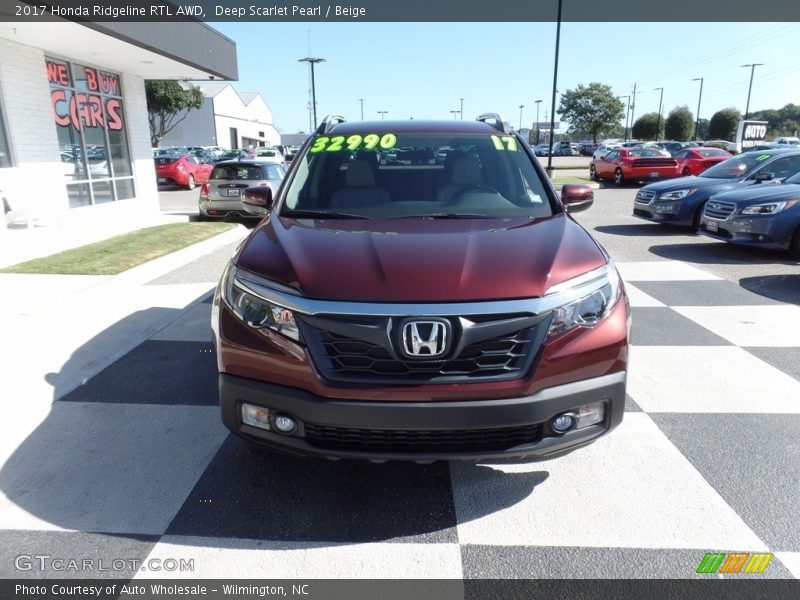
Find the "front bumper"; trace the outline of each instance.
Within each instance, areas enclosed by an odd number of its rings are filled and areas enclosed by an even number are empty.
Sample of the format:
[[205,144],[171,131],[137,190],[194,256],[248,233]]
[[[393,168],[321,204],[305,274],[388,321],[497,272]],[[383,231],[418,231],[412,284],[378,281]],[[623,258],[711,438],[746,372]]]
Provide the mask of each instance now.
[[[703,216],[700,225],[700,232],[711,238],[739,245],[757,246],[771,249],[786,250],[790,247],[792,236],[798,225],[796,220],[785,218],[785,215],[778,214],[773,216],[740,216],[723,220],[715,219]],[[715,221],[717,225],[717,231],[708,231],[708,221]]]
[[[443,402],[391,402],[332,400],[298,389],[266,383],[222,373],[218,378],[223,423],[232,431],[250,440],[293,454],[310,455],[332,459],[409,460],[424,462],[439,460],[473,460],[515,457],[545,457],[585,445],[617,426],[623,419],[627,373],[623,371],[547,388],[527,397],[502,399]],[[549,421],[557,414],[598,401],[605,402],[604,422],[558,436],[550,430]],[[243,401],[294,417],[298,424],[297,430],[289,436],[242,424],[241,407]],[[457,436],[476,436],[482,440],[475,449],[462,441],[456,442],[457,448],[436,449],[435,441],[440,434],[452,439],[448,432],[458,432]],[[528,441],[519,444],[516,437],[504,438],[505,432],[511,430],[540,431]],[[411,438],[428,440],[418,447],[406,441]],[[315,432],[330,434],[320,438]]]
[[685,209],[680,201],[665,201],[663,202],[653,201],[647,204],[634,200],[633,216],[653,222],[687,226],[692,224],[693,214]]

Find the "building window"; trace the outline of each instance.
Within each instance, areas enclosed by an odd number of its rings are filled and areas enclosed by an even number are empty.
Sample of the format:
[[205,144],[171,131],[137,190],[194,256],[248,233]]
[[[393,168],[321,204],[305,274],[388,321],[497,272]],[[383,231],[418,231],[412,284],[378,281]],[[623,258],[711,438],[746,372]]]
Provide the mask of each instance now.
[[12,167],[11,155],[4,117],[4,110],[2,101],[2,97],[0,94],[0,168],[8,167]]
[[97,68],[46,57],[47,75],[51,90],[51,102],[57,127],[61,161],[71,208],[131,198],[135,195],[120,76]]

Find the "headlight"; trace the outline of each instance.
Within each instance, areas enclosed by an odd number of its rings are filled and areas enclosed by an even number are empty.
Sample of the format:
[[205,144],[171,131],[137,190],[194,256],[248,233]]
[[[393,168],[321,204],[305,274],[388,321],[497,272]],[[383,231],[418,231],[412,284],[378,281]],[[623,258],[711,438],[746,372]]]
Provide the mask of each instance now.
[[[291,339],[298,342],[303,342],[293,314],[290,310],[248,289],[246,282],[237,279],[237,269],[231,263],[223,276],[222,289],[222,297],[224,301],[237,317],[249,326],[255,329],[267,328]],[[265,289],[261,285],[259,289]]]
[[694,191],[694,189],[684,189],[670,192],[666,192],[659,195],[657,199],[660,201],[671,201],[678,200],[682,199]]
[[789,208],[797,203],[797,200],[789,200],[787,201],[782,201],[752,205],[743,209],[741,213],[743,215],[769,215],[777,213]]
[[593,327],[609,314],[612,308],[620,298],[622,286],[618,273],[610,259],[605,266],[582,276],[558,285],[557,293],[568,293],[571,288],[578,292],[587,292],[576,299],[554,310],[554,315],[548,333],[549,337],[557,336],[578,327]]

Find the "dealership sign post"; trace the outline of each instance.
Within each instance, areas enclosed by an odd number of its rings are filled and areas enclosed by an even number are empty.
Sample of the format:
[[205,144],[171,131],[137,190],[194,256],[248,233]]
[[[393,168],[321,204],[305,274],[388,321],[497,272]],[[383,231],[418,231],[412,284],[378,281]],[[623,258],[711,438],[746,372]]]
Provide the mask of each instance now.
[[737,150],[741,152],[751,147],[765,144],[768,122],[764,121],[758,121],[744,120],[739,123],[736,140]]

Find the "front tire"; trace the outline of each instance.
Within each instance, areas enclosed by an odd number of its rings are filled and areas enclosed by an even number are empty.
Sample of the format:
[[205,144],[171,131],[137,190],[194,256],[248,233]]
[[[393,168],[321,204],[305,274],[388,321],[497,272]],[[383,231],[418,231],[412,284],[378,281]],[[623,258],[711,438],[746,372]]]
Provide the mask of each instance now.
[[622,170],[618,167],[615,171],[614,176],[614,184],[619,187],[621,187],[624,183],[625,182]]
[[699,232],[700,227],[700,223],[702,216],[704,206],[702,204],[695,212],[693,216],[691,227],[692,232],[695,233]]
[[590,165],[590,180],[594,181],[598,181],[598,178],[596,173],[596,169],[594,165]]
[[687,177],[687,176],[691,176],[691,174],[690,170],[686,167],[685,167],[682,172],[682,176]]
[[188,190],[192,190],[195,189],[196,185],[195,179],[193,175],[190,174],[188,178],[187,184],[186,186]]

